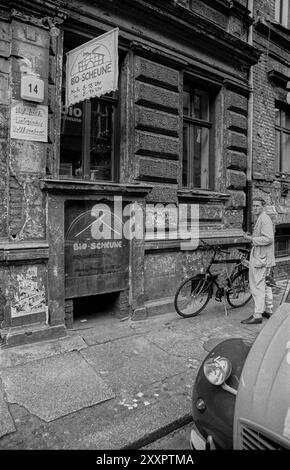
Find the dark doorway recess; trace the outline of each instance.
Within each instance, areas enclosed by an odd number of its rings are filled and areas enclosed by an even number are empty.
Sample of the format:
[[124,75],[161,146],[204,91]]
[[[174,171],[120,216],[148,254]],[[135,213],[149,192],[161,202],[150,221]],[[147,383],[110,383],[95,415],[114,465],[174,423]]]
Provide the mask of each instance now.
[[74,320],[85,318],[92,316],[97,316],[101,314],[108,313],[114,314],[116,304],[119,294],[119,292],[116,293],[111,293],[99,295],[75,298],[73,302],[74,306]]

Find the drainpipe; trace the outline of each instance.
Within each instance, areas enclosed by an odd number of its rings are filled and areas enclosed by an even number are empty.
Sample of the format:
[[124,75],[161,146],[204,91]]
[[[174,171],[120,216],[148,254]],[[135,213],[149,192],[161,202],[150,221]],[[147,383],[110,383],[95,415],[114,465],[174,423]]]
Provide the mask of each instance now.
[[[246,195],[246,230],[250,232],[252,231],[252,178],[253,156],[253,67],[255,66],[251,66],[249,72],[248,84],[249,86],[248,113],[248,153],[247,160]],[[248,38],[248,44],[253,46],[253,24],[249,25]],[[248,0],[248,9],[250,12],[250,17],[253,18],[253,0]]]

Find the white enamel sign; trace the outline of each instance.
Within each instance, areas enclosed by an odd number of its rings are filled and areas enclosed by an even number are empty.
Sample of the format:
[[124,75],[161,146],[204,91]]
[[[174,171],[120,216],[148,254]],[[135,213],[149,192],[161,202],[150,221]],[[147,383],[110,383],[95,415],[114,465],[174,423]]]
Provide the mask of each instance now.
[[105,94],[116,90],[118,82],[118,28],[116,28],[74,49],[67,54],[66,73],[66,106],[68,107],[79,102],[92,98],[101,96]]
[[27,100],[37,102],[39,103],[44,101],[44,81],[38,78],[33,75],[24,75],[21,79],[21,98]]
[[14,101],[11,107],[11,124],[10,135],[12,139],[16,139],[32,141],[47,142],[48,126],[48,107],[40,105],[29,105],[20,101]]

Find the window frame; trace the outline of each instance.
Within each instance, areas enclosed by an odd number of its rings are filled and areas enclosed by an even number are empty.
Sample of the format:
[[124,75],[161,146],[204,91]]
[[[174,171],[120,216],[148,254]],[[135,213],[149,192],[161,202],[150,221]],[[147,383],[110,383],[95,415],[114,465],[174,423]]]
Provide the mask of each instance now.
[[[275,127],[276,149],[276,172],[281,173],[290,174],[290,168],[288,171],[284,171],[283,168],[284,155],[283,148],[283,136],[286,135],[290,136],[290,127],[286,127],[287,118],[286,120],[286,113],[289,117],[289,124],[290,122],[290,108],[276,104],[275,107],[275,111],[278,110],[279,112],[279,123],[278,125],[275,117]],[[283,126],[282,121],[282,115],[283,111],[285,114],[285,127]],[[277,134],[279,134],[279,138],[277,138]],[[286,154],[287,157],[287,151]]]
[[[275,257],[280,259],[281,258],[290,257],[290,236],[288,232],[289,232],[289,226],[282,226],[282,227],[278,225],[276,228],[275,239]],[[278,250],[278,245],[279,241],[286,244],[286,248]]]
[[280,24],[286,28],[290,29],[290,9],[289,0],[275,0],[275,21]]
[[[182,128],[184,131],[185,125],[189,127],[189,154],[187,160],[187,182],[186,186],[183,182],[184,154],[185,144],[184,134],[183,132],[182,151],[182,168],[180,184],[181,189],[186,190],[214,190],[214,178],[215,168],[213,156],[214,152],[214,143],[215,123],[213,119],[214,115],[214,101],[212,92],[206,85],[205,83],[184,77],[184,80],[182,94],[182,99],[183,101],[185,91],[189,92],[190,108],[193,108],[194,97],[197,91],[207,95],[208,99],[208,119],[199,119],[192,116],[190,110],[188,114],[184,114],[184,105],[182,109]],[[208,187],[196,186],[194,184],[194,154],[191,152],[194,147],[194,126],[209,130],[208,157]]]

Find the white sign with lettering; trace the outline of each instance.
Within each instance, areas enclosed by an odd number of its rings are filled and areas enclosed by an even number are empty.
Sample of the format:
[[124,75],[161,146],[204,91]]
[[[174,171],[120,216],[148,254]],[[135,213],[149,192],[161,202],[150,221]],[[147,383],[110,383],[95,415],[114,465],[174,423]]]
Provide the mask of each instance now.
[[66,71],[66,106],[68,107],[79,102],[95,97],[99,97],[105,94],[116,90],[118,83],[118,28],[116,28],[74,49],[67,54]]
[[11,108],[11,127],[10,134],[11,138],[32,141],[47,142],[48,126],[48,107],[41,105],[29,105],[19,101],[14,101]]
[[21,98],[27,100],[37,102],[39,103],[44,101],[44,81],[41,79],[33,75],[24,75],[21,79]]

